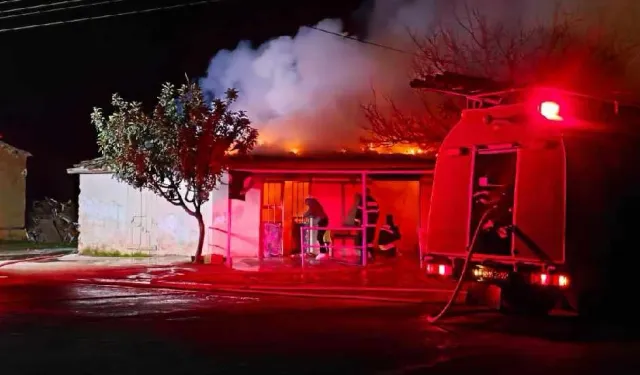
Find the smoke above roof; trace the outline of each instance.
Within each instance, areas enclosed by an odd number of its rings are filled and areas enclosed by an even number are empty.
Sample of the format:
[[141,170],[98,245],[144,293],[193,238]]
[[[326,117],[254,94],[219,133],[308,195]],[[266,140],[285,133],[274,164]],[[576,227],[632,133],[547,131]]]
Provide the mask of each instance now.
[[[294,36],[280,36],[254,48],[249,41],[241,41],[234,50],[220,50],[211,60],[206,76],[200,80],[204,90],[219,94],[230,86],[240,90],[240,99],[236,102],[237,109],[245,110],[261,134],[264,148],[274,147],[279,149],[332,150],[356,147],[363,132],[364,121],[361,104],[371,101],[374,89],[377,94],[392,97],[400,104],[412,108],[417,100],[408,83],[411,78],[412,51],[417,47],[409,34],[426,35],[436,22],[452,22],[451,9],[461,0],[376,0],[369,3],[358,12],[365,15],[366,24],[356,37],[410,53],[403,53],[340,37],[333,34],[344,35],[343,25],[340,20],[326,19],[313,26],[318,29],[302,26]],[[522,23],[545,22],[553,13],[555,2],[535,0],[516,1],[508,0],[467,0],[469,6],[481,9],[489,17],[500,21],[507,27],[521,27]],[[604,4],[604,0],[588,1],[571,0],[563,2],[570,6],[588,3],[585,11],[595,15],[598,4]]]

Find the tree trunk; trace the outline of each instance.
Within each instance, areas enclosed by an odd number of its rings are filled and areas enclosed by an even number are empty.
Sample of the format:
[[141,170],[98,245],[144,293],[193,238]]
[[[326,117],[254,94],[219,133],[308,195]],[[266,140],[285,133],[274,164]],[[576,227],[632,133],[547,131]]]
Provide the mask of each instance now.
[[194,259],[194,263],[200,263],[201,259],[204,242],[205,232],[205,226],[203,218],[201,213],[199,209],[195,211],[195,216],[198,222],[199,230],[199,234],[198,243]]

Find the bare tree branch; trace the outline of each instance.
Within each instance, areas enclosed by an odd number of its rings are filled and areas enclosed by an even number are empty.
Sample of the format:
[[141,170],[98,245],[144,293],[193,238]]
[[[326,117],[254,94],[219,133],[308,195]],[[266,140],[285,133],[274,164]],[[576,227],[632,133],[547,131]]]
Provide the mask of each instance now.
[[[625,41],[619,33],[603,27],[590,29],[578,15],[565,11],[557,1],[550,23],[524,26],[522,20],[509,25],[492,21],[479,10],[471,7],[466,1],[453,15],[453,22],[449,24],[440,23],[434,26],[429,34],[422,37],[408,31],[417,49],[413,64],[414,76],[425,77],[448,72],[522,85],[537,83],[556,84],[579,90],[593,88],[600,90],[612,89],[625,83],[624,76],[629,62],[637,57],[640,46]],[[371,102],[362,106],[367,122],[366,129],[370,135],[364,140],[378,146],[390,146],[396,144],[408,144],[435,149],[457,120],[464,105],[453,99],[437,94],[416,93],[422,103],[421,114],[409,111],[391,98],[379,100],[374,90]]]

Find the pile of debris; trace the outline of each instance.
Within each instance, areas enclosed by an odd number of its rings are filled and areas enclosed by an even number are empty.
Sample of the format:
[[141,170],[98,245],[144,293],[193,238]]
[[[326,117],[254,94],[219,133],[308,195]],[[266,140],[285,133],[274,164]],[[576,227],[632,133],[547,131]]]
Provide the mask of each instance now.
[[70,244],[76,242],[79,233],[78,224],[75,219],[77,212],[75,204],[71,201],[63,203],[51,198],[46,198],[43,200],[35,201],[29,214],[29,224],[27,230],[27,238],[31,241],[35,242],[56,243],[65,243]]

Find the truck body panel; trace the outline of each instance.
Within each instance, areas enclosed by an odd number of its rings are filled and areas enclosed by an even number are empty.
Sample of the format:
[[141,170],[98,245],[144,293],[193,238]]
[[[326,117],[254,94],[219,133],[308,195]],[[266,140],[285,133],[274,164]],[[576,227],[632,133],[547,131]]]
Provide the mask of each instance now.
[[516,116],[524,111],[522,104],[465,111],[461,120],[444,140],[438,154],[435,170],[431,204],[425,244],[426,253],[460,257],[465,257],[477,223],[473,218],[473,193],[477,178],[474,171],[480,156],[489,153],[514,152],[516,156],[513,214],[513,224],[518,232],[513,235],[510,254],[486,254],[481,251],[474,255],[474,259],[490,258],[507,262],[519,262],[536,263],[551,262],[562,265],[565,261],[565,209],[566,189],[565,182],[566,164],[564,144],[559,132],[547,126],[527,126],[523,124],[486,124],[486,117],[491,116],[496,119]]
[[[474,209],[479,186],[488,191],[494,186],[508,186],[509,180],[502,177],[492,177],[490,169],[480,166],[490,154],[510,153],[515,156],[515,168],[503,162],[503,170],[514,169],[513,184],[512,194],[506,226],[511,229],[509,253],[504,250],[494,252],[476,248],[471,260],[474,264],[490,263],[510,272],[539,278],[531,284],[546,285],[541,278],[559,280],[563,278],[564,293],[573,305],[588,311],[630,311],[625,295],[629,289],[637,286],[636,270],[640,260],[640,251],[637,240],[640,229],[640,112],[637,107],[621,108],[618,104],[594,100],[582,100],[584,96],[574,102],[564,101],[570,108],[572,117],[544,118],[539,106],[534,113],[529,102],[467,110],[442,143],[436,162],[429,217],[423,254],[436,259],[445,257],[459,261],[467,256],[473,233],[479,225]],[[486,242],[483,247],[497,247],[499,242]],[[506,194],[500,194],[504,202]]]

